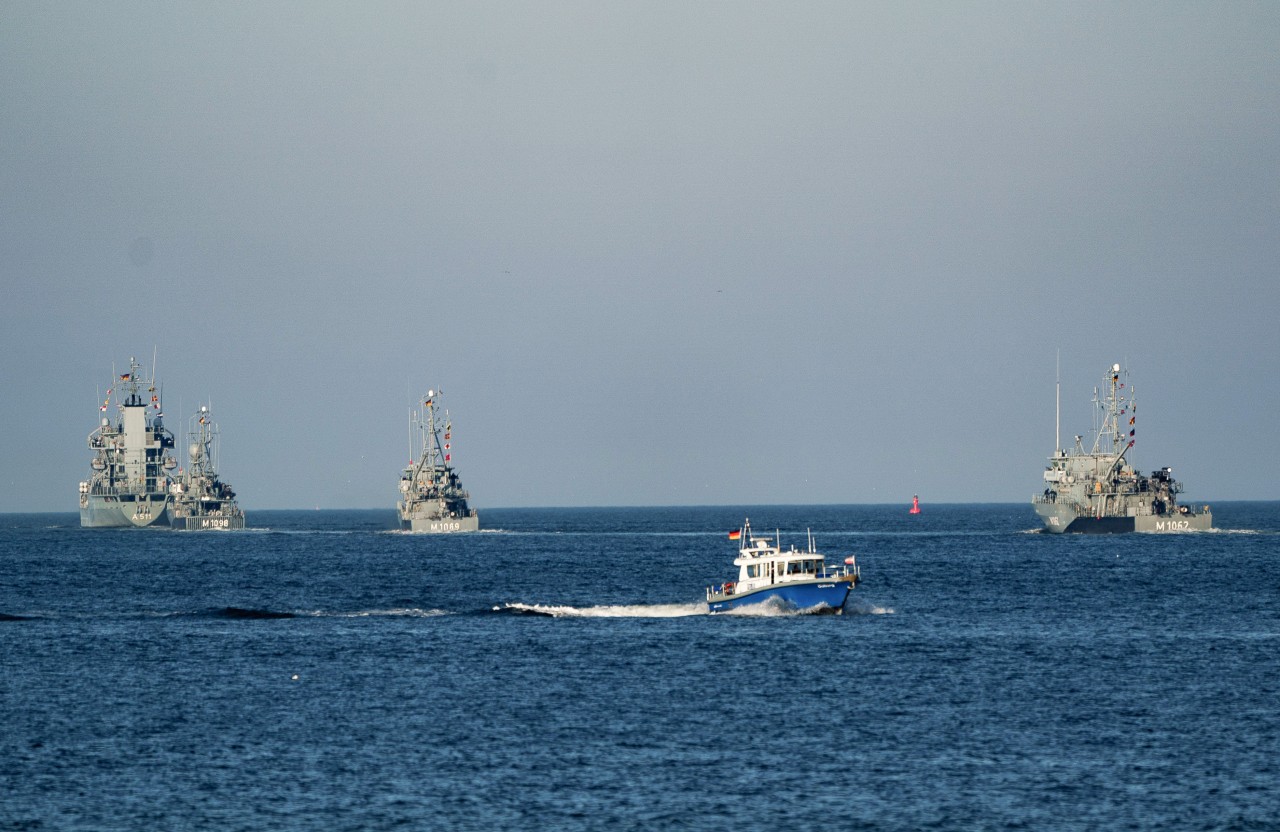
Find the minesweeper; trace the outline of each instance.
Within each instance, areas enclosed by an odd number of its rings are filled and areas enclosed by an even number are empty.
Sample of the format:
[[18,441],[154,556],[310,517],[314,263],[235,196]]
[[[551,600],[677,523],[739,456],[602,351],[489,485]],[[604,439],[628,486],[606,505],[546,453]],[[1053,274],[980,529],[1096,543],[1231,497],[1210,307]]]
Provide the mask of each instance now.
[[189,466],[185,471],[181,469],[171,488],[170,522],[173,528],[184,530],[234,530],[246,527],[244,513],[237,504],[235,492],[218,477],[216,462],[220,433],[208,406],[203,404],[191,418],[189,453]]
[[401,529],[417,532],[438,533],[475,531],[479,529],[478,513],[468,505],[469,493],[463,489],[459,476],[451,464],[452,426],[447,410],[444,414],[443,442],[436,416],[437,400],[440,394],[438,390],[429,390],[420,408],[411,410],[410,430],[418,434],[416,463],[413,459],[401,474],[400,485],[401,498],[397,504]]
[[[88,446],[94,453],[91,478],[79,484],[80,526],[90,528],[113,527],[144,527],[169,522],[171,472],[177,467],[174,457],[167,452],[174,448],[174,435],[164,428],[160,394],[152,370],[150,379],[143,379],[140,365],[131,356],[129,372],[115,376],[100,407],[101,423],[88,437]],[[114,400],[118,412],[115,422],[107,415]]]
[[1178,504],[1177,497],[1184,487],[1172,477],[1169,466],[1155,471],[1149,476],[1140,475],[1126,457],[1136,442],[1136,409],[1132,385],[1127,384],[1127,372],[1115,363],[1106,374],[1102,398],[1095,388],[1096,434],[1092,450],[1085,452],[1079,434],[1070,453],[1061,448],[1060,441],[1043,475],[1047,488],[1033,499],[1034,508],[1044,523],[1044,531],[1054,533],[1096,533],[1201,531],[1212,529],[1212,515],[1208,505],[1198,508]]

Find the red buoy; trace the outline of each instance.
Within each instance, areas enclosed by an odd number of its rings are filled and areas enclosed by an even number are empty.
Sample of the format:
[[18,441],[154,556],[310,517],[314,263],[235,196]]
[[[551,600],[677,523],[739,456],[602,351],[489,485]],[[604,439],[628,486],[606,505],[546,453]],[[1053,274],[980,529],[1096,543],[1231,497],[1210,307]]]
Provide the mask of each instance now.
[[909,513],[914,515],[915,514],[919,514],[921,511],[919,505],[918,495],[913,495],[913,503]]

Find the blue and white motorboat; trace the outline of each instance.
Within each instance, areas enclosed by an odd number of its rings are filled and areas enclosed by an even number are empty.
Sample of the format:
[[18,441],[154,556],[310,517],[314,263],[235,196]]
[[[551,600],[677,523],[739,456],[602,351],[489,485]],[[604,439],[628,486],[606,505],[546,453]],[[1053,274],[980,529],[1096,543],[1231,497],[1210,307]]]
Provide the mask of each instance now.
[[766,602],[772,602],[796,611],[841,613],[847,596],[861,578],[855,557],[849,556],[840,565],[827,565],[824,556],[816,551],[812,534],[808,534],[808,548],[804,552],[792,546],[788,551],[781,550],[778,532],[773,537],[752,533],[748,519],[741,529],[729,533],[730,539],[740,541],[739,555],[733,562],[739,567],[738,580],[706,588],[706,599],[711,612],[723,612]]

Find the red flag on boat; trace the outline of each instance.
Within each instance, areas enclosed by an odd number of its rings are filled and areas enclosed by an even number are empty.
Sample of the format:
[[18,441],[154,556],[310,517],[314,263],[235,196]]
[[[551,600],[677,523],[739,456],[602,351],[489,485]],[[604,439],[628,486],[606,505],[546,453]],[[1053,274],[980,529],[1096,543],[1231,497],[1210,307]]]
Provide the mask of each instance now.
[[852,565],[855,563],[855,556],[852,555],[845,558],[844,561],[845,564]]
[[729,540],[736,540],[740,539],[741,535],[741,530],[733,530],[728,533]]

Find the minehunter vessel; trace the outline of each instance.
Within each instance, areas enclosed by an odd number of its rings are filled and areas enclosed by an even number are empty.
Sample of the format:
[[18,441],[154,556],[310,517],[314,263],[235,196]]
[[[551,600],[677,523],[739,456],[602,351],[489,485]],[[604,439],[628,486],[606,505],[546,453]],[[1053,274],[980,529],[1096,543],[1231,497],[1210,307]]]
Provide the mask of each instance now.
[[[154,368],[149,379],[143,379],[140,365],[131,356],[129,372],[115,376],[100,407],[101,423],[88,437],[88,446],[94,453],[91,478],[79,484],[80,526],[88,528],[117,527],[141,527],[167,524],[169,519],[171,472],[177,466],[173,456],[167,453],[174,447],[174,436],[163,427],[160,393],[155,383]],[[107,414],[114,400],[118,412],[114,424]]]
[[411,412],[410,431],[418,434],[416,463],[413,459],[401,474],[400,485],[401,498],[397,504],[401,529],[417,532],[439,533],[477,531],[479,527],[478,513],[468,505],[469,493],[463,489],[459,476],[451,464],[452,426],[448,413],[444,412],[443,441],[436,414],[439,391],[431,390],[423,400],[422,407]]
[[220,433],[208,406],[201,406],[193,417],[188,435],[191,439],[188,449],[190,465],[185,471],[181,470],[171,488],[170,522],[173,528],[184,530],[232,530],[245,528],[245,516],[235,500],[235,492],[218,478],[216,462]]
[[729,539],[741,541],[738,556],[733,563],[739,567],[738,580],[706,588],[706,598],[710,612],[722,612],[771,601],[797,611],[841,613],[847,596],[860,579],[860,571],[853,556],[846,557],[844,565],[826,565],[824,556],[815,550],[813,538],[810,533],[807,551],[781,549],[777,537],[753,534],[748,519],[741,529],[729,533]]
[[1178,505],[1177,498],[1184,486],[1172,477],[1171,468],[1164,467],[1147,476],[1140,475],[1126,457],[1136,442],[1136,408],[1132,386],[1127,384],[1127,372],[1115,363],[1106,374],[1102,399],[1094,392],[1096,438],[1091,451],[1085,452],[1079,434],[1070,453],[1061,448],[1060,441],[1043,475],[1047,488],[1033,499],[1034,508],[1044,523],[1044,532],[1058,533],[1178,532],[1211,530],[1212,516],[1209,506],[1197,507]]

